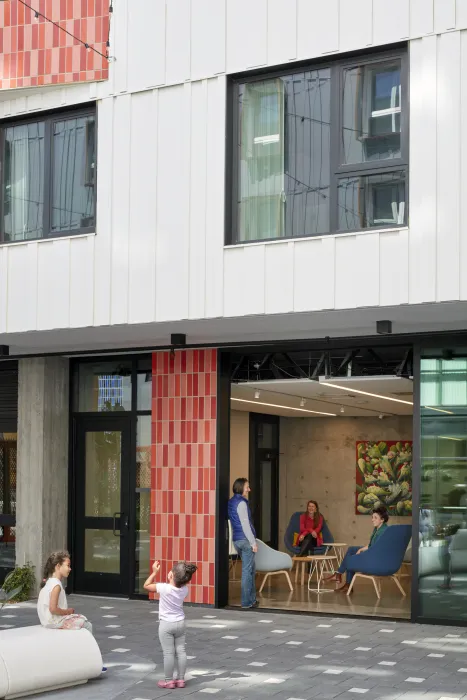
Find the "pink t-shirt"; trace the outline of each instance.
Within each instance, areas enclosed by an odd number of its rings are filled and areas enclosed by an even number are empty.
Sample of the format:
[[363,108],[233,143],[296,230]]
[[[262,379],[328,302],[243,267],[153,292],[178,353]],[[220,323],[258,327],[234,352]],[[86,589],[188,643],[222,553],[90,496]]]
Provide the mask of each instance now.
[[186,585],[178,588],[168,583],[156,583],[156,590],[160,597],[159,604],[159,619],[163,621],[172,622],[178,622],[185,619],[183,608],[183,603],[188,594],[188,589]]

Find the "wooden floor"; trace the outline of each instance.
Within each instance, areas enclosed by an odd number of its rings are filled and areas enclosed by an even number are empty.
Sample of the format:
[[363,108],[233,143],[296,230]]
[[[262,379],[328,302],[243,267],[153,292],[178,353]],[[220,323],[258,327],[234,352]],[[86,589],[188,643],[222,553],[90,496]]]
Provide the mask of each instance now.
[[[401,582],[407,594],[406,599],[401,595],[393,581],[389,580],[382,582],[382,599],[378,601],[371,581],[357,580],[354,586],[354,593],[350,596],[340,593],[334,592],[334,584],[325,584],[331,591],[318,594],[307,591],[307,579],[302,587],[300,581],[296,584],[293,576],[291,581],[295,591],[291,592],[283,576],[276,576],[269,579],[262,593],[258,598],[261,607],[280,610],[325,613],[339,615],[356,615],[382,617],[397,619],[410,619],[410,587],[408,578],[403,578]],[[238,565],[235,575],[235,580],[229,580],[229,604],[233,606],[241,606],[240,585],[241,567]],[[257,590],[259,590],[263,576],[257,575]]]

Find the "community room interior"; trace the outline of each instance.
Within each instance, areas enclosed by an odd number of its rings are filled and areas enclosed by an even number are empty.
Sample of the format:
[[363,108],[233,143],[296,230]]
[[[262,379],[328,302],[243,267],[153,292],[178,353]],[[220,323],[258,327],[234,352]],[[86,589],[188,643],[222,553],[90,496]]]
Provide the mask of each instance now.
[[[413,413],[413,383],[410,376],[348,376],[331,379],[288,378],[254,379],[231,384],[231,424],[230,483],[238,477],[249,477],[252,486],[251,503],[260,537],[279,550],[294,555],[284,541],[291,518],[296,512],[304,512],[309,499],[316,500],[335,543],[342,545],[339,551],[328,550],[328,555],[345,553],[347,546],[368,544],[372,530],[371,513],[374,503],[387,502],[391,514],[389,525],[401,524],[412,525],[411,476]],[[390,617],[406,619],[410,617],[410,593],[411,571],[409,545],[397,577],[405,593],[404,597],[393,580],[382,580],[379,600],[370,579],[357,579],[351,596],[335,592],[336,583],[324,583],[324,591],[318,593],[307,589],[316,589],[316,576],[308,583],[308,563],[302,579],[302,565],[296,562],[290,575],[293,593],[284,575],[270,576],[259,598],[261,607],[299,611]],[[241,563],[232,558],[229,588],[231,605],[240,605]],[[275,454],[271,430],[279,433]],[[380,473],[381,465],[388,465],[389,474]],[[264,574],[257,574],[257,589],[261,584]],[[330,560],[325,567],[337,566],[337,560]],[[277,475],[274,470],[274,460],[277,455]],[[258,444],[263,445],[263,452],[257,450]],[[286,541],[290,544],[290,527]]]

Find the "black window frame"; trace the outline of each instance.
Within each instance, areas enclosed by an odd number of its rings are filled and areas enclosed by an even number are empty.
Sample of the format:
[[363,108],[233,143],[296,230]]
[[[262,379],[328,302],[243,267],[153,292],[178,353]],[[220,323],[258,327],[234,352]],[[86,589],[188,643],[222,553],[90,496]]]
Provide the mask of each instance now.
[[[96,233],[97,212],[98,138],[98,114],[96,102],[72,108],[35,112],[26,116],[13,119],[0,120],[0,245],[9,245],[26,244],[30,242],[88,234]],[[51,219],[53,187],[53,125],[61,121],[88,116],[94,116],[95,159],[94,174],[94,225],[71,230],[57,231],[51,231]],[[4,185],[5,129],[32,123],[44,122],[44,194],[43,217],[43,235],[31,238],[16,240],[5,240],[4,219]]]
[[[384,230],[404,229],[409,225],[409,60],[407,45],[403,45],[380,51],[360,52],[335,57],[295,63],[282,69],[264,70],[239,74],[230,77],[227,92],[227,121],[225,193],[225,217],[224,246],[259,244],[358,233],[368,233]],[[331,73],[330,179],[330,205],[329,214],[330,228],[329,232],[294,235],[286,235],[275,238],[244,240],[238,240],[239,222],[238,216],[240,116],[238,106],[240,85],[320,69],[329,69]],[[343,164],[341,140],[343,101],[343,72],[350,67],[375,65],[397,59],[401,64],[401,158],[362,162],[355,164]],[[403,172],[405,176],[405,197],[404,220],[401,224],[384,224],[372,227],[345,229],[338,229],[338,183],[340,179],[391,173]],[[287,162],[287,151],[283,157]]]

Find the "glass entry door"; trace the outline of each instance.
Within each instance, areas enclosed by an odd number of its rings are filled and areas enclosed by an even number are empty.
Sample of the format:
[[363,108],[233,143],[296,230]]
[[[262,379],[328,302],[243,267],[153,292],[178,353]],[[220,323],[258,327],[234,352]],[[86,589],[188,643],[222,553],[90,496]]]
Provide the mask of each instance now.
[[76,472],[75,510],[76,516],[75,549],[76,559],[73,563],[76,592],[128,594],[129,580],[130,519],[129,487],[131,423],[128,417],[86,417],[77,417],[75,438]]

